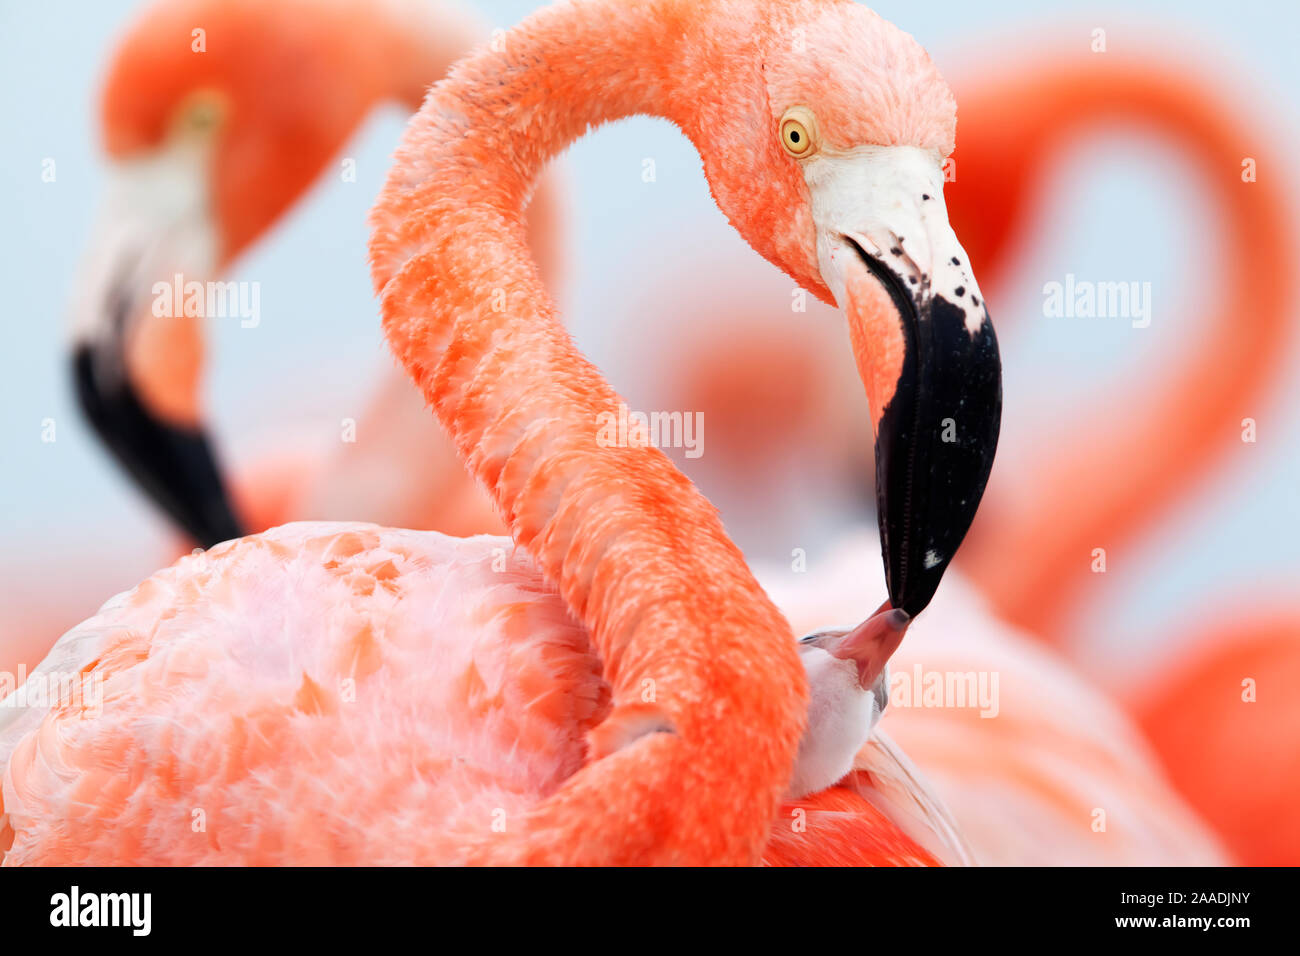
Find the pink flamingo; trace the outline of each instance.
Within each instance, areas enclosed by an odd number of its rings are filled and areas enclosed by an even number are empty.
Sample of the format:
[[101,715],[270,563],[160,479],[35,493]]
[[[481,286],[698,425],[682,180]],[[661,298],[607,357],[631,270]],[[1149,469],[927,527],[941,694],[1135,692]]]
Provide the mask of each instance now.
[[[103,684],[103,714],[91,721],[66,697],[46,713],[15,711],[3,736],[6,863],[80,859],[155,861],[759,862],[791,780],[827,787],[865,739],[800,740],[803,726],[833,726],[844,669],[864,685],[932,595],[973,515],[989,471],[1000,413],[1000,372],[992,329],[943,208],[941,162],[953,147],[955,103],[929,59],[912,39],[861,6],[834,0],[617,3],[593,0],[545,9],[451,71],[413,120],[373,216],[372,265],[390,343],[511,525],[512,539],[462,539],[369,526],[297,525],[223,544],[162,571],[60,641],[45,664]],[[710,506],[655,448],[596,441],[597,416],[618,406],[618,396],[576,350],[556,317],[526,246],[522,211],[540,167],[591,125],[646,110],[677,121],[699,150],[719,204],[754,248],[845,313],[875,422],[883,551],[892,606],[846,634],[817,636],[804,651],[814,702],[788,625],[758,586]],[[803,847],[804,859],[925,860],[929,857],[865,811],[856,838]],[[175,826],[180,809],[208,808],[204,830]],[[773,862],[795,860],[789,835],[772,841]],[[957,418],[960,442],[938,441],[941,420]],[[799,27],[807,46],[793,53],[788,31]],[[852,796],[851,788],[831,787],[832,804]],[[517,541],[537,562],[509,552]]]
[[[999,664],[1004,690],[1012,680],[1055,688],[1050,696],[1017,695],[1046,707],[1038,726],[1055,727],[1054,716],[1114,711],[1100,694],[1080,681],[1054,676],[1049,658],[1023,644],[1031,636],[1063,646],[1118,695],[1155,749],[1132,748],[1149,766],[1143,775],[1106,780],[1132,727],[1101,750],[1078,739],[1084,723],[1058,737],[1054,754],[1041,734],[1034,749],[1024,746],[1020,721],[966,722],[961,711],[896,710],[886,725],[937,783],[980,859],[999,859],[1028,835],[1022,801],[1040,801],[1037,819],[1082,820],[1071,800],[1087,795],[1083,780],[1040,786],[1063,769],[1058,755],[1073,749],[1105,760],[1079,759],[1069,771],[1094,770],[1093,789],[1133,783],[1124,801],[1163,838],[1164,848],[1112,831],[1104,841],[1065,825],[1024,842],[1028,849],[1078,861],[1101,851],[1112,861],[1187,862],[1181,850],[1205,846],[1204,828],[1181,813],[1166,813],[1169,797],[1146,784],[1161,763],[1185,799],[1215,827],[1235,860],[1271,864],[1300,859],[1300,834],[1280,808],[1293,804],[1300,785],[1288,695],[1277,693],[1300,664],[1297,618],[1263,596],[1233,604],[1263,612],[1237,611],[1210,629],[1197,624],[1175,643],[1178,651],[1136,674],[1098,671],[1096,652],[1083,642],[1065,646],[1092,572],[1078,557],[1102,542],[1112,554],[1128,548],[1240,441],[1240,416],[1277,389],[1290,334],[1288,269],[1295,242],[1286,217],[1287,198],[1277,182],[1241,182],[1241,142],[1262,143],[1233,102],[1181,67],[1150,54],[1140,60],[1090,56],[1011,64],[992,82],[985,73],[961,85],[963,143],[954,156],[961,174],[949,197],[949,210],[988,289],[1004,286],[1051,161],[1089,132],[1123,118],[1179,145],[1204,177],[1215,203],[1219,272],[1200,279],[1208,325],[1185,362],[1141,387],[1152,400],[1113,402],[1088,425],[1096,440],[1038,443],[1048,451],[998,473],[959,561],[998,612],[1021,630],[977,628],[983,606],[966,608],[963,655],[968,662],[984,634],[990,663],[1020,645],[1020,665]],[[808,336],[795,331],[764,353],[748,340],[738,350],[725,338],[726,314],[709,316],[708,331],[725,342],[730,378],[713,375],[723,350],[695,354],[697,371],[684,407],[704,409],[715,448],[728,421],[748,426],[748,456],[755,462],[779,461],[814,428],[833,428],[834,419],[801,420],[764,413],[776,377],[808,407],[828,407],[826,361],[810,352]],[[847,606],[835,592],[861,575],[833,573],[820,590],[777,601],[797,626],[813,626],[820,618],[805,611]],[[948,652],[925,636],[937,630],[937,613],[916,631],[901,655],[940,671]],[[1000,836],[972,816],[974,796],[996,780],[1002,789],[993,805],[1006,826]],[[823,459],[855,447],[844,424],[821,438]],[[1259,701],[1243,702],[1240,681],[1249,678],[1261,684]],[[1185,821],[1187,830],[1170,841],[1160,819]],[[721,484],[749,488],[748,474],[732,471]],[[1187,619],[1219,616],[1213,602]],[[1015,123],[1006,120],[1008,102],[1019,104]],[[807,593],[820,578],[809,573],[800,590]],[[963,593],[949,585],[947,603]],[[1247,766],[1255,780],[1240,784]],[[978,748],[982,759],[962,761]]]
[[[1004,622],[970,581],[951,571],[929,609],[915,622],[891,663],[894,691],[880,727],[901,746],[948,808],[975,862],[988,865],[1220,865],[1229,859],[1212,830],[1175,791],[1142,735],[1143,727],[1101,690],[1071,671],[1067,661],[1033,634]],[[803,322],[819,319],[767,314],[763,298],[754,298],[751,311],[719,301],[697,312],[673,309],[691,337],[684,396],[659,397],[666,407],[699,409],[708,424],[709,455],[686,463],[689,470],[706,461],[724,494],[723,515],[729,529],[765,482],[755,476],[790,461],[790,494],[806,495],[820,461],[852,451],[843,390],[826,394],[834,356],[815,343]],[[867,559],[876,531],[864,522],[819,545],[815,532],[755,539],[755,552],[800,544],[806,560],[793,569],[788,561],[750,559],[760,582],[799,634],[861,615],[880,570]],[[1236,695],[1217,695],[1225,719],[1208,721],[1185,745],[1189,757],[1207,743],[1232,740],[1232,728],[1259,730],[1281,704],[1275,696],[1270,708],[1242,707]],[[1165,709],[1204,713],[1212,702],[1187,690],[1190,680],[1162,689]],[[924,707],[917,676],[956,687],[958,696],[939,696]],[[976,703],[976,681],[990,683],[991,707]],[[1260,668],[1223,667],[1222,674],[1258,673]],[[1251,793],[1263,804],[1267,787],[1254,786]],[[1224,767],[1250,759],[1250,747]],[[757,343],[750,339],[757,327],[768,334]],[[1213,775],[1203,759],[1195,761],[1207,778]],[[687,345],[679,337],[672,347],[684,353]],[[742,289],[744,275],[729,276]]]

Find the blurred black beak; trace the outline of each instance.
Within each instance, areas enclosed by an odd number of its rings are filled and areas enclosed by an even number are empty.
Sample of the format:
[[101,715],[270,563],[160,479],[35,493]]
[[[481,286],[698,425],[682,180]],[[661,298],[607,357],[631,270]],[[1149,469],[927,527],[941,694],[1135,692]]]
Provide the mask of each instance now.
[[109,163],[102,205],[74,291],[73,316],[77,336],[71,360],[77,400],[103,443],[136,483],[175,524],[204,548],[243,534],[223,482],[211,441],[201,428],[174,420],[152,407],[128,371],[127,343],[151,308],[149,294],[156,281],[179,273],[205,277],[214,271],[215,230],[208,209],[207,167],[189,139],[147,155]]
[[[114,334],[101,344],[76,346],[73,357],[73,373],[78,402],[105,446],[141,488],[169,518],[203,548],[244,535],[224,486],[212,445],[202,430],[176,426],[159,420],[146,409],[127,377],[119,349],[120,338]],[[101,350],[116,350],[119,354],[105,355]]]
[[930,272],[919,272],[912,261],[900,266],[907,279],[886,258],[905,259],[896,248],[877,257],[851,236],[846,238],[865,266],[888,293],[901,319],[902,347],[901,371],[878,420],[875,443],[878,518],[890,603],[913,618],[928,605],[976,513],[990,473],[999,435],[1002,398],[1000,354],[993,327],[957,244],[933,240]]

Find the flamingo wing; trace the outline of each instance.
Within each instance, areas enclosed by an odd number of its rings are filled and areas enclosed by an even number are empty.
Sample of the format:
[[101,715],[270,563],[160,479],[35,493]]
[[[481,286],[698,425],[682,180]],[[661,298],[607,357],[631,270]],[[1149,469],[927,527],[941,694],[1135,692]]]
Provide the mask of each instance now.
[[973,857],[945,806],[907,757],[888,736],[877,728],[857,757],[852,771],[836,786],[785,805],[774,824],[763,862],[769,865],[892,866],[972,865]]

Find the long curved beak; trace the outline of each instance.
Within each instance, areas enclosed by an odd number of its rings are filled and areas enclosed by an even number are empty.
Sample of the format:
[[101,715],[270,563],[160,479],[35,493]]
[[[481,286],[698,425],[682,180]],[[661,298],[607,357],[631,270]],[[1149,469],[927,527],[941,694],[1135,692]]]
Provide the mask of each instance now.
[[848,318],[855,355],[871,407],[875,437],[878,518],[890,603],[913,618],[926,607],[974,518],[991,470],[999,433],[1002,401],[1000,357],[996,337],[965,254],[950,227],[943,201],[941,166],[937,154],[911,147],[874,147],[808,164],[823,274]]
[[204,548],[244,534],[225,487],[213,445],[197,418],[196,392],[202,329],[174,300],[160,308],[157,289],[171,287],[176,275],[208,276],[212,269],[212,234],[194,179],[202,174],[186,156],[165,155],[114,168],[103,210],[85,262],[74,305],[73,381],[78,401],[100,440],[135,482],[174,523]]

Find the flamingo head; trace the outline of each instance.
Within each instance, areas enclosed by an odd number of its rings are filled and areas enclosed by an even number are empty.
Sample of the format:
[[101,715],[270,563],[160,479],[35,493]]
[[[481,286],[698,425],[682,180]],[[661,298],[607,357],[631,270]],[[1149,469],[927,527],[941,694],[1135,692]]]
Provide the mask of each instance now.
[[101,438],[170,517],[204,546],[241,533],[201,422],[198,392],[204,352],[203,320],[250,322],[232,298],[242,293],[230,284],[211,281],[282,214],[337,156],[369,110],[384,99],[416,102],[425,85],[414,80],[416,59],[421,77],[433,75],[428,58],[419,56],[415,29],[403,34],[382,18],[357,18],[347,5],[309,0],[185,0],[158,4],[141,17],[118,45],[108,66],[101,102],[102,138],[109,164],[99,218],[74,299],[74,367],[79,399]]
[[898,647],[911,621],[907,614],[886,605],[864,623],[853,629],[822,631],[802,637],[798,649],[809,681],[809,712],[787,796],[793,800],[833,785],[848,773],[858,752],[868,739],[888,704],[888,659]]
[[[952,95],[926,53],[912,38],[857,3],[794,1],[761,5],[762,21],[732,26],[746,32],[753,55],[709,68],[708,87],[695,91],[690,115],[675,117],[697,145],[717,203],[754,248],[823,300],[837,304],[848,318],[853,349],[870,405],[875,443],[878,516],[890,601],[912,617],[926,607],[975,514],[992,466],[1001,413],[1001,366],[996,338],[970,264],[948,221],[944,200],[945,161],[955,146],[956,107]],[[718,70],[737,74],[720,80]]]

